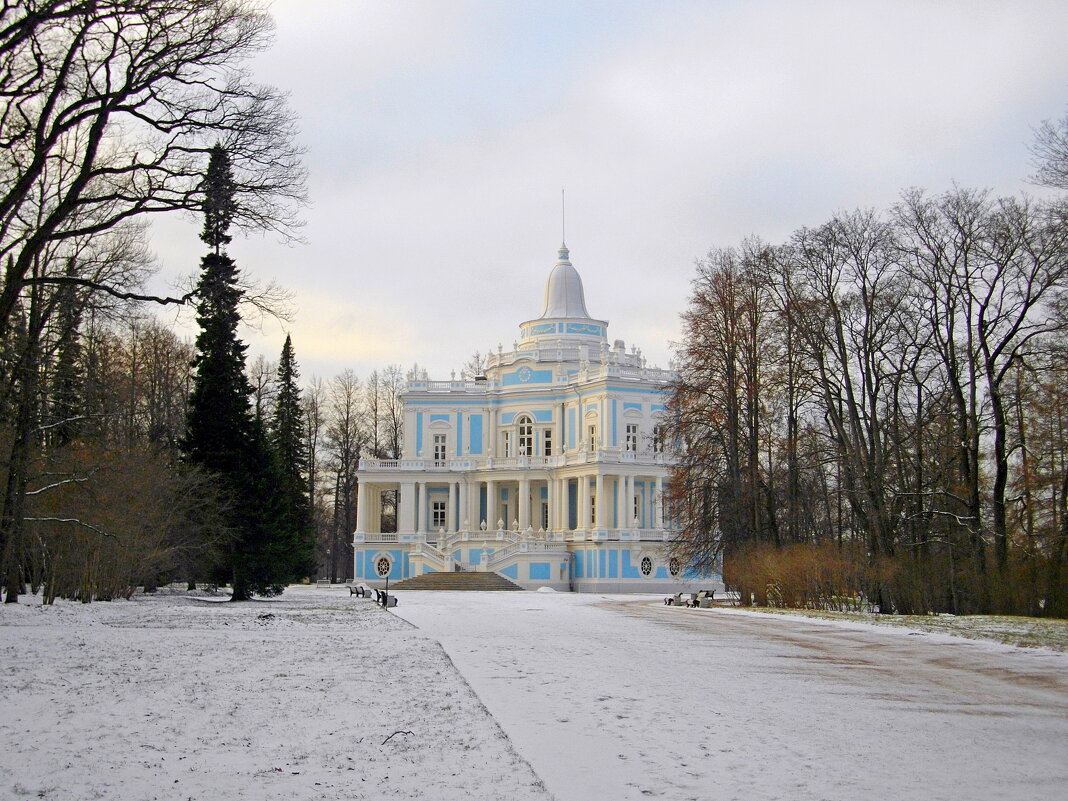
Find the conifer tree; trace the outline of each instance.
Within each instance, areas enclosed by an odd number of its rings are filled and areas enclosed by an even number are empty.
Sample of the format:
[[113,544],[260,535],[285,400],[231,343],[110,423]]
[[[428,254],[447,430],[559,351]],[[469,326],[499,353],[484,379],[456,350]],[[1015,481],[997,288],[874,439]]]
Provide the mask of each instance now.
[[57,312],[59,336],[56,351],[54,374],[52,381],[49,414],[50,429],[47,436],[53,445],[64,446],[77,439],[82,428],[83,411],[81,356],[81,309],[74,287],[62,285],[58,291]]
[[307,494],[305,477],[308,467],[308,457],[304,439],[301,391],[298,385],[299,373],[291,338],[287,335],[281,355],[277,375],[275,405],[269,432],[270,440],[276,459],[280,489],[279,493],[282,509],[280,521],[291,542],[289,553],[294,576],[310,574],[314,568],[314,536],[312,528],[311,502]]
[[226,151],[218,145],[212,149],[204,184],[205,225],[200,238],[213,250],[202,259],[202,272],[197,286],[199,334],[196,341],[195,374],[189,404],[187,432],[180,446],[189,462],[204,467],[214,475],[231,506],[230,529],[235,533],[227,566],[233,589],[232,601],[247,600],[253,593],[268,595],[280,592],[282,584],[292,578],[285,538],[278,536],[278,507],[272,456],[263,429],[253,421],[250,401],[251,387],[245,372],[245,346],[238,337],[240,291],[237,267],[223,249],[230,239],[227,233],[234,211],[233,183]]

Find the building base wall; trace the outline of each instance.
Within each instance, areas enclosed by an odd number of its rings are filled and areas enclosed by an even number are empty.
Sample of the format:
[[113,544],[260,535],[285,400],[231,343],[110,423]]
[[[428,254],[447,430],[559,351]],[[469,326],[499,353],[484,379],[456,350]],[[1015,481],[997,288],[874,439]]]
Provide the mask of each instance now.
[[658,594],[693,593],[703,590],[724,591],[722,577],[717,573],[701,576],[685,571],[676,576],[679,566],[671,559],[663,542],[582,541],[522,542],[502,550],[497,542],[466,541],[449,551],[450,561],[441,562],[440,552],[435,557],[417,542],[354,542],[355,581],[376,587],[433,572],[461,570],[471,572],[495,572],[527,590],[549,588],[555,591],[624,594]]

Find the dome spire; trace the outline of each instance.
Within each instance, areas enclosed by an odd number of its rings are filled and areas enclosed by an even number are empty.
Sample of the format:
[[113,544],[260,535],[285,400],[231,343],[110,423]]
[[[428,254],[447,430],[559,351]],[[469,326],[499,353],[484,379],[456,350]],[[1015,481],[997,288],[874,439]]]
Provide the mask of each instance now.
[[561,190],[561,202],[562,224],[562,240],[561,251],[566,251],[566,217],[565,194],[564,187]]

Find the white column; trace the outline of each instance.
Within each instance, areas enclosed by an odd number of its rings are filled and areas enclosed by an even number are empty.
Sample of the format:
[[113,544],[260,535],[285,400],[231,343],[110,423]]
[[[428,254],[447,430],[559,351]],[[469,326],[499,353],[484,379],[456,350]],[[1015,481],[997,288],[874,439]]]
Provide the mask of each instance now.
[[519,526],[521,531],[525,531],[530,525],[530,481],[526,478],[522,478],[519,482],[518,516]]
[[658,530],[663,529],[664,525],[663,520],[663,482],[662,477],[658,476],[655,479],[654,512],[654,527]]
[[583,531],[588,531],[591,525],[590,516],[590,479],[589,475],[582,475],[579,482],[578,505],[578,519],[579,529]]
[[497,456],[497,415],[498,413],[496,409],[489,409],[487,414],[488,422],[488,429],[486,433],[487,439],[487,456],[491,458]]
[[366,533],[368,524],[368,504],[366,486],[365,481],[359,480],[357,486],[357,504],[356,527],[356,533]]
[[557,531],[556,516],[554,505],[557,493],[555,492],[554,480],[550,476],[546,482],[548,517],[548,531]]
[[628,475],[626,479],[625,504],[625,527],[628,529],[632,527],[635,516],[634,513],[634,495],[635,491],[634,476]]
[[[608,436],[609,430],[607,415],[608,404],[607,399],[602,398],[599,405],[600,409],[599,419],[600,423],[600,440],[601,448],[606,448],[610,446],[610,440]],[[602,519],[598,517],[599,522]]]
[[451,533],[458,531],[458,525],[456,509],[456,482],[450,479],[449,483],[448,504],[446,516],[446,532]]
[[426,483],[418,480],[415,484],[414,494],[415,512],[415,529],[416,533],[425,535],[426,531]]
[[559,530],[566,531],[570,529],[569,505],[569,483],[567,479],[559,479],[557,482],[558,493],[557,514]]
[[559,443],[556,447],[556,454],[561,455],[566,453],[566,446],[565,427],[566,415],[565,404],[559,404],[557,408],[558,412],[558,422],[556,435]]
[[620,474],[616,479],[616,527],[619,529],[624,529],[628,527],[628,523],[626,507],[626,477]]
[[459,490],[459,514],[458,529],[466,530],[470,523],[469,513],[470,515],[469,502],[468,483],[465,481],[458,482]]
[[595,482],[595,512],[596,528],[603,530],[608,528],[605,521],[604,484],[602,473],[598,472]]
[[486,510],[486,517],[487,529],[493,531],[497,530],[497,521],[498,517],[497,510],[497,496],[498,492],[495,481],[487,479],[486,484],[487,497]]
[[414,482],[402,482],[398,489],[398,532],[409,534],[415,531],[415,513]]
[[632,504],[632,512],[633,510],[633,506],[637,505],[637,512],[633,517],[638,521],[636,525],[640,528],[644,521],[644,507],[636,488],[636,479],[641,476],[632,477],[632,495],[633,499]]

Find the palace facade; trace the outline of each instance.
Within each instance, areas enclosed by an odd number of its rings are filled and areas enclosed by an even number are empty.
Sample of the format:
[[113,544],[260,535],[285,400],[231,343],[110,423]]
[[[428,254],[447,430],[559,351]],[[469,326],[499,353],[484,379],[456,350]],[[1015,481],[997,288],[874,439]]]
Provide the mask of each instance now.
[[[358,473],[357,528],[354,535],[355,579],[376,585],[438,571],[494,571],[527,589],[617,592],[675,592],[721,585],[719,576],[693,577],[666,550],[674,529],[666,516],[662,497],[673,457],[665,450],[661,424],[670,372],[648,366],[639,349],[607,340],[608,321],[592,318],[586,308],[582,281],[564,245],[547,280],[542,315],[523,323],[514,349],[489,355],[483,374],[459,380],[431,381],[424,371],[413,368],[401,397],[404,408],[403,456],[396,460],[362,459]],[[396,531],[383,532],[384,498],[395,499]]]

